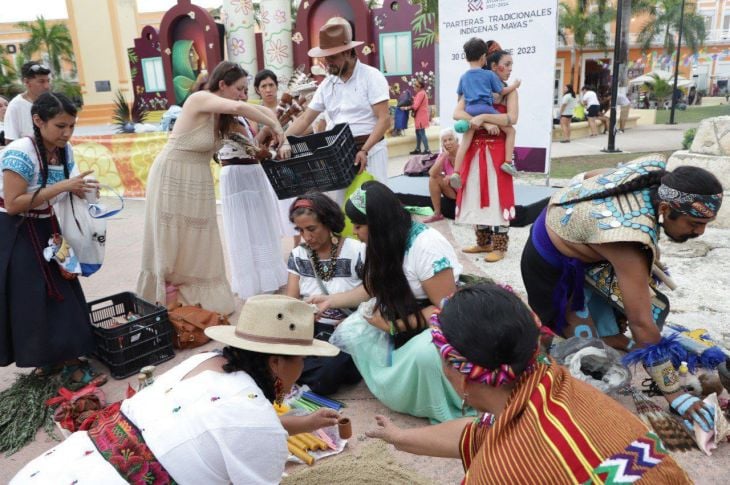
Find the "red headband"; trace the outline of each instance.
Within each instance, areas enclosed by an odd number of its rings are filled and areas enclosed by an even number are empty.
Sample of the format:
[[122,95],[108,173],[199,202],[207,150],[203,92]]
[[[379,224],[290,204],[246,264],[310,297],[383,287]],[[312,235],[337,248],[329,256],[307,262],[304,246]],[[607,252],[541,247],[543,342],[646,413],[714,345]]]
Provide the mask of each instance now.
[[298,209],[299,208],[303,208],[314,209],[314,205],[312,201],[310,199],[306,199],[302,198],[303,199],[298,199],[294,204],[292,208],[292,210]]

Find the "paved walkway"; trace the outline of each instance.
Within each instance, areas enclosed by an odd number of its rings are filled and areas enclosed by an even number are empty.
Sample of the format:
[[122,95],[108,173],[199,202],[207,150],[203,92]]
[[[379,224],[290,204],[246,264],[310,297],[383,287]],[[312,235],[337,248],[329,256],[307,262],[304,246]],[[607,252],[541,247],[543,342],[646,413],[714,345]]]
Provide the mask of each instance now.
[[[697,125],[693,123],[672,125],[643,125],[628,129],[623,133],[616,133],[615,148],[627,153],[675,150],[682,149],[682,142],[684,131]],[[589,137],[573,140],[569,143],[553,142],[551,146],[551,159],[568,157],[601,154],[601,150],[606,148],[608,144],[608,135],[600,135],[596,137]]]

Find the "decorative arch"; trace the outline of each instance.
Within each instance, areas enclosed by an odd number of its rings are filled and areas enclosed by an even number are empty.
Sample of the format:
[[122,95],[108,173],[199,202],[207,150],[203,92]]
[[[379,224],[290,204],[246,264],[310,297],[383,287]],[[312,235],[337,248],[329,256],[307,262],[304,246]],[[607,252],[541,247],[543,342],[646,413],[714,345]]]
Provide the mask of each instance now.
[[[223,52],[218,27],[214,20],[206,10],[191,3],[191,0],[178,0],[179,2],[165,13],[160,24],[159,39],[165,78],[168,87],[167,92],[167,99],[170,104],[178,104],[176,99],[181,97],[183,88],[178,81],[177,95],[174,78],[179,76],[188,77],[192,71],[193,79],[202,67],[211,70],[223,59]],[[195,66],[189,65],[186,73],[173,73],[173,63],[172,59],[175,42],[180,40],[189,41],[189,47],[197,53],[199,60]]]
[[363,41],[364,45],[356,49],[359,60],[370,65],[376,65],[374,54],[368,49],[369,54],[363,54],[362,48],[373,44],[371,12],[363,0],[311,0],[307,2],[302,2],[299,7],[293,36],[295,60],[295,65],[304,64],[308,70],[312,65],[312,60],[306,53],[313,47],[318,46],[319,42],[318,32],[321,27],[331,17],[339,16],[348,20],[353,28],[354,40]]

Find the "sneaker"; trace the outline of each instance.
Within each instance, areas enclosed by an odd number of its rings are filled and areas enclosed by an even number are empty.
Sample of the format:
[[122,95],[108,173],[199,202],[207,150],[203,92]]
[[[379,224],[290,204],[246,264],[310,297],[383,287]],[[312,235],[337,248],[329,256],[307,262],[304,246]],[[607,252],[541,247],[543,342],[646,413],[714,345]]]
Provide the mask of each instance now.
[[450,176],[449,181],[449,185],[455,190],[459,190],[462,186],[462,182],[461,178],[459,174],[455,172]]
[[421,152],[423,153],[421,154],[430,155],[433,153],[429,150],[425,150],[427,151]]
[[439,221],[444,219],[445,218],[443,214],[439,213],[436,213],[431,216],[423,220],[423,223],[431,223]]
[[513,164],[505,162],[500,166],[501,170],[510,175],[514,177],[520,176],[519,175],[519,173]]
[[409,153],[410,155],[414,155],[421,154],[421,151],[417,149],[415,150],[414,150]]
[[560,143],[570,143],[570,140],[561,140]]

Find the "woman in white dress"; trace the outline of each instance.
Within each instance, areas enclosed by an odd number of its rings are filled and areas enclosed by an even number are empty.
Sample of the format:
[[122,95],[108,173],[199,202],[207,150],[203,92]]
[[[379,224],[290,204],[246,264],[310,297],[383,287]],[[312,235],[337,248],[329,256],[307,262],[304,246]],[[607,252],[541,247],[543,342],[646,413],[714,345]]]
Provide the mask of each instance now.
[[337,423],[337,413],[332,410],[321,411],[302,417],[278,417],[271,403],[282,400],[302,372],[304,355],[334,356],[339,351],[331,345],[313,338],[314,324],[311,306],[295,299],[280,295],[260,295],[249,299],[243,307],[237,326],[217,326],[206,329],[206,335],[226,345],[221,353],[209,352],[194,355],[156,379],[154,383],[123,402],[118,410],[100,419],[87,431],[76,432],[60,444],[30,462],[12,479],[11,484],[78,484],[176,483],[183,484],[279,484],[288,455],[287,435],[311,431]]
[[[289,296],[308,300],[320,295],[336,297],[355,292],[366,298],[367,294],[362,286],[362,274],[365,257],[365,245],[357,240],[339,236],[345,225],[344,215],[338,205],[326,195],[319,192],[314,192],[295,198],[289,217],[301,235],[304,242],[292,250],[287,266],[289,273],[287,292]],[[307,385],[316,393],[326,395],[335,393],[341,385],[356,384],[360,379],[360,375],[350,356],[344,353],[334,357],[308,357],[305,361],[305,367],[299,382]],[[339,303],[335,301],[335,306],[324,308],[315,320],[315,338],[328,341],[336,326],[349,315],[356,304]]]
[[167,288],[177,288],[177,302],[188,305],[200,304],[203,308],[226,315],[235,312],[235,301],[226,277],[223,251],[217,221],[214,185],[210,164],[213,154],[219,150],[222,138],[228,135],[235,123],[234,116],[245,116],[253,121],[268,125],[274,132],[275,141],[285,148],[286,142],[278,121],[265,109],[239,101],[247,83],[246,72],[235,63],[223,61],[212,71],[207,89],[193,93],[187,98],[164,148],[157,156],[150,170],[147,183],[141,269],[137,285],[137,293],[144,299],[151,302],[163,302],[167,300]]
[[[256,74],[254,81],[254,89],[261,99],[262,106],[266,107],[277,119],[279,114],[277,110],[279,106],[278,91],[278,78],[274,72],[268,69],[264,69]],[[293,197],[281,200],[277,200],[281,229],[281,235],[285,237],[288,236],[293,238],[294,247],[298,246],[301,240],[299,234],[294,225],[289,219],[289,210],[294,199]]]
[[[241,300],[257,294],[274,292],[286,283],[287,273],[282,256],[280,227],[275,222],[279,214],[277,202],[268,179],[256,156],[259,148],[250,124],[245,118],[239,117],[233,131],[223,141],[224,147],[217,153],[221,164],[220,183],[224,229],[231,273],[231,289]],[[241,94],[241,99],[246,101],[247,95],[245,88]]]

